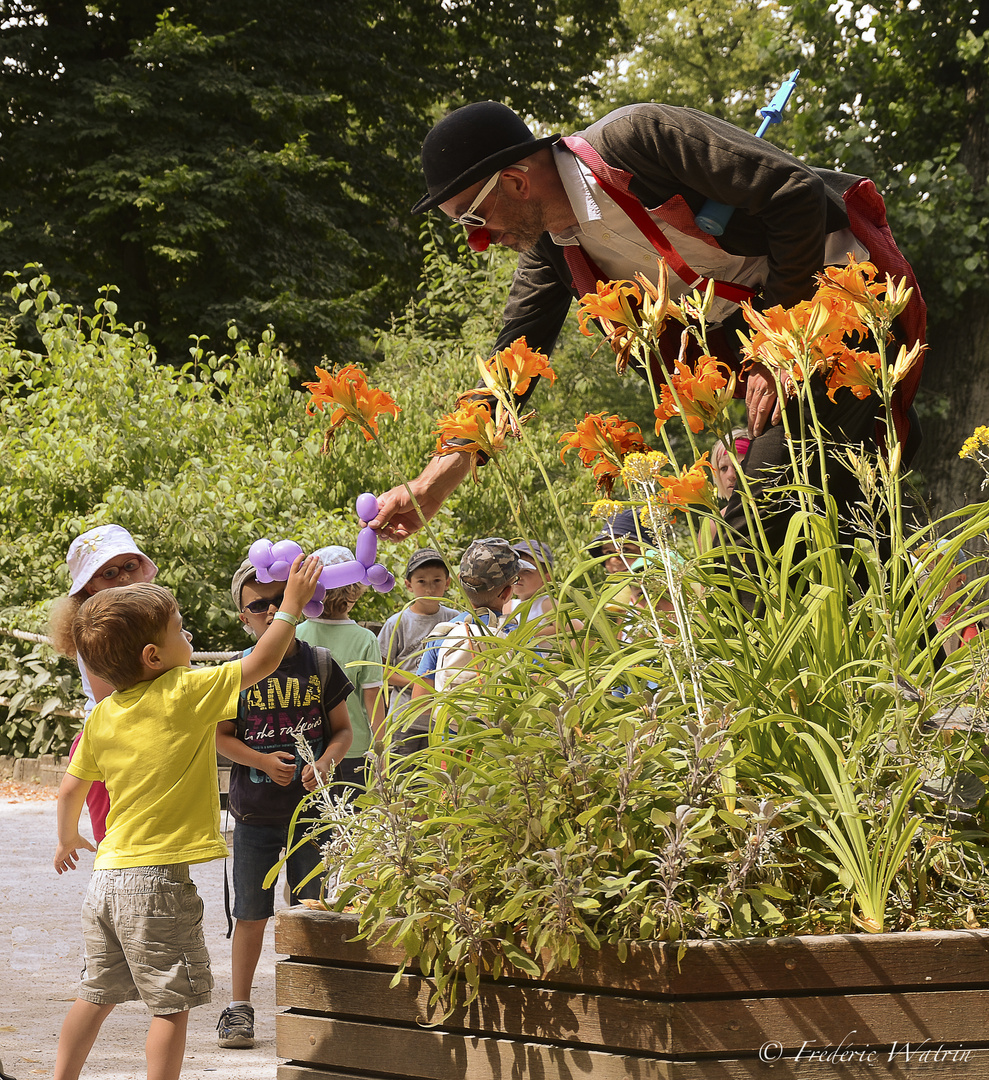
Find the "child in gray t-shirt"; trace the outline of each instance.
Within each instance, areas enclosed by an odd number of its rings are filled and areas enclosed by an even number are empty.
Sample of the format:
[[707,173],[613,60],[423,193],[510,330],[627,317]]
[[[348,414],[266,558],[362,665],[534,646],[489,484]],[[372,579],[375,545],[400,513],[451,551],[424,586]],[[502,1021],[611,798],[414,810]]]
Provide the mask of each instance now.
[[[458,611],[440,603],[450,584],[449,566],[439,551],[429,548],[417,550],[408,561],[405,576],[405,586],[414,596],[413,604],[388,618],[379,633],[378,638],[382,659],[390,668],[387,678],[390,693],[387,717],[392,718],[409,702],[411,695],[410,673],[415,672],[431,631],[434,627],[455,617]],[[411,722],[393,742],[393,749],[407,753],[418,747],[428,729],[429,718],[428,713],[419,720]]]

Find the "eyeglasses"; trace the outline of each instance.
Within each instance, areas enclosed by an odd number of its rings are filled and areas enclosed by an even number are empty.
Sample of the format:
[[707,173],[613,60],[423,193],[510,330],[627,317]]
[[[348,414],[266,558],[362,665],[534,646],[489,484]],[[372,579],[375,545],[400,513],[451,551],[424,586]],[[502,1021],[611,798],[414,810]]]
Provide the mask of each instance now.
[[121,566],[112,565],[105,567],[96,576],[105,581],[111,581],[116,579],[121,573],[134,574],[141,566],[141,560],[137,558],[131,558]]
[[[486,226],[487,218],[476,213],[475,212],[490,192],[499,181],[504,172],[500,171],[489,178],[465,212],[454,219],[456,223],[469,228],[482,228]],[[519,164],[511,166],[523,172],[528,172],[528,166]]]
[[242,610],[254,614],[266,614],[273,604],[277,609],[281,604],[284,598],[284,592],[275,597],[268,599],[263,598],[252,601],[246,605]]

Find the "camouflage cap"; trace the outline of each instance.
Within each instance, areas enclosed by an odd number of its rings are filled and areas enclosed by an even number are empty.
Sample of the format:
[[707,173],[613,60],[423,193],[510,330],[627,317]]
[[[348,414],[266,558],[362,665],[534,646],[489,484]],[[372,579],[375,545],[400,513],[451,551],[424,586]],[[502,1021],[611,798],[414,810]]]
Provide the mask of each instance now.
[[463,555],[460,566],[460,579],[463,586],[473,591],[482,592],[503,588],[517,579],[521,570],[534,568],[531,563],[521,559],[505,538],[485,538],[473,541]]

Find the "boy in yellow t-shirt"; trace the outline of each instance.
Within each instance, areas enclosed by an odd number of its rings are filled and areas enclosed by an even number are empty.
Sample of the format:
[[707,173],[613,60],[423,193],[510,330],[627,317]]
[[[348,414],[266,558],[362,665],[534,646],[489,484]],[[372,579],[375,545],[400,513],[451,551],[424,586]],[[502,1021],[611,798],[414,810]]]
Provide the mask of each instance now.
[[[58,843],[53,862],[59,874],[77,867],[79,849],[97,850],[77,829],[90,784],[99,779],[107,785],[111,807],[83,910],[86,961],[80,991],[62,1025],[54,1080],[77,1080],[104,1021],[117,1003],[142,998],[152,1014],[146,1046],[149,1079],[178,1080],[184,1055],[189,1009],[209,1002],[212,983],[202,925],[202,903],[189,876],[188,865],[228,855],[220,827],[215,745],[215,725],[236,715],[239,692],[273,672],[293,639],[302,608],[312,597],[322,563],[300,557],[294,562],[275,624],[247,657],[217,667],[191,670],[192,642],[170,591],[145,583],[98,592],[81,606],[71,625],[75,644],[88,669],[114,686],[115,692],[95,706],[58,793]],[[321,781],[317,770],[307,766],[302,779],[310,791]]]

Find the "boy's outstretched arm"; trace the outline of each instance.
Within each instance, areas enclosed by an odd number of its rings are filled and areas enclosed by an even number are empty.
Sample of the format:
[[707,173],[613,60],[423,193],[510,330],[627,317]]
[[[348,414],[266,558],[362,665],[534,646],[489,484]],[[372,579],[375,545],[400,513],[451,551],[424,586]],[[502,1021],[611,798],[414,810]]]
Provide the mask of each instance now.
[[58,795],[57,818],[58,841],[53,863],[59,875],[68,870],[75,869],[78,861],[77,849],[82,848],[91,851],[96,851],[96,847],[79,833],[78,827],[81,811],[92,782],[82,780],[66,772],[61,782]]
[[251,686],[275,671],[295,636],[295,624],[301,616],[303,606],[312,598],[319,575],[322,570],[322,562],[315,556],[304,557],[300,555],[293,563],[286,585],[284,597],[279,610],[293,617],[294,622],[275,619],[249,654],[241,660],[241,690]]

